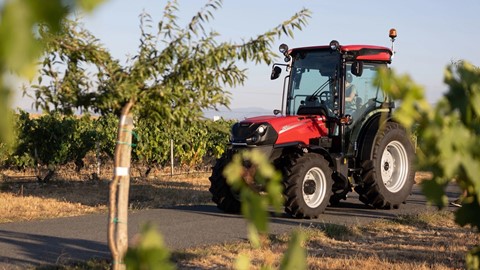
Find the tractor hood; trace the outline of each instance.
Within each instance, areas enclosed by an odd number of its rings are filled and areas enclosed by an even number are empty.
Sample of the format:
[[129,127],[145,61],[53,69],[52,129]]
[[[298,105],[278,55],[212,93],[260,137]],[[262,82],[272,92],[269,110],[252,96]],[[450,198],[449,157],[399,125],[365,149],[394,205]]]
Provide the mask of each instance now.
[[235,124],[232,128],[232,144],[239,144],[256,146],[265,145],[272,145],[279,146],[283,144],[287,144],[300,143],[308,146],[310,139],[322,137],[328,134],[324,116],[261,116],[249,118]]

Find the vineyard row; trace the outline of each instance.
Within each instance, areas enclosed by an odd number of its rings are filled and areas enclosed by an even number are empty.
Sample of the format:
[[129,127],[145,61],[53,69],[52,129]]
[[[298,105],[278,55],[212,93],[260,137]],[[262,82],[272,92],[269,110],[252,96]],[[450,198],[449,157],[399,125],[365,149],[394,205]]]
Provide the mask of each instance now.
[[[32,168],[36,166],[45,166],[52,168],[69,163],[74,163],[79,171],[84,165],[84,160],[88,153],[100,159],[113,159],[118,125],[118,118],[113,115],[94,117],[88,115],[80,116],[63,116],[59,114],[49,115],[34,118],[26,112],[22,111],[15,115],[15,143],[13,147],[8,147],[0,144],[0,163],[1,167]],[[205,119],[184,124],[180,126],[149,119],[136,119],[133,132],[132,153],[132,161],[155,166],[169,166],[172,141],[175,155],[175,164],[192,168],[203,165],[204,161],[219,157],[224,152],[232,122],[223,120],[215,121]]]

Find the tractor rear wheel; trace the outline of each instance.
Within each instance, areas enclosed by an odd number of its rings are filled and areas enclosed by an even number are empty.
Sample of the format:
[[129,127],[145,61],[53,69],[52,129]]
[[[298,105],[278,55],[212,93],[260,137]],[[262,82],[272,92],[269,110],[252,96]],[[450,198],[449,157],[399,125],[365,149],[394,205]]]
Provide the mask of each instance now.
[[285,209],[286,212],[296,218],[317,218],[325,209],[329,203],[329,200],[332,193],[332,187],[333,183],[332,176],[332,170],[324,157],[318,154],[309,153],[288,157],[284,161],[283,168],[283,172],[285,189],[284,193],[286,198]]
[[362,161],[363,170],[362,175],[363,183],[354,188],[359,195],[359,199],[364,203],[380,209],[387,209],[398,208],[401,203],[405,202],[406,198],[410,195],[414,182],[414,175],[415,173],[413,168],[414,150],[413,146],[405,130],[397,123],[387,122],[380,130],[375,139],[371,149],[371,159]]
[[241,204],[239,200],[239,196],[234,193],[233,192],[225,177],[223,175],[223,171],[225,167],[226,167],[230,160],[225,154],[224,156],[217,160],[215,165],[212,170],[212,174],[209,178],[211,185],[209,189],[212,195],[212,201],[216,203],[218,208],[226,212],[231,213],[239,213],[241,208]]

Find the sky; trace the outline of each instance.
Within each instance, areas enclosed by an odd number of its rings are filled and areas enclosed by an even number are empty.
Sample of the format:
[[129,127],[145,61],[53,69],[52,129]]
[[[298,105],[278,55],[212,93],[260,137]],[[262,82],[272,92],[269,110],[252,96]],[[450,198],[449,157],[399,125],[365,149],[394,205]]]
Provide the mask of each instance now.
[[[396,54],[391,66],[397,73],[410,75],[416,82],[424,87],[429,101],[434,104],[446,89],[443,79],[445,67],[452,61],[464,59],[480,67],[480,36],[477,31],[480,26],[480,1],[476,0],[453,1],[449,0],[404,0],[400,1],[378,0],[353,1],[297,0],[244,0],[240,1],[224,0],[222,7],[214,13],[215,19],[206,26],[220,33],[220,39],[238,41],[260,34],[276,26],[304,7],[313,12],[307,26],[301,31],[296,31],[294,39],[284,38],[275,42],[274,51],[282,43],[288,44],[290,48],[317,45],[325,45],[334,39],[345,45],[350,44],[361,44],[378,45],[390,47],[391,43],[388,34],[389,28],[396,28],[398,33],[395,45]],[[86,28],[93,33],[116,58],[122,61],[135,54],[139,44],[140,31],[139,26],[139,15],[143,12],[148,12],[156,23],[161,19],[166,0],[108,0],[89,15],[81,15]],[[262,108],[270,111],[281,108],[282,80],[270,81],[271,67],[265,64],[259,65],[246,63],[248,78],[244,85],[233,89],[227,89],[231,94],[231,108]],[[186,25],[191,18],[207,1],[201,0],[179,0],[180,10],[178,14],[181,25]],[[31,100],[17,96],[14,106],[30,108]],[[278,61],[283,63],[283,58],[279,56]]]

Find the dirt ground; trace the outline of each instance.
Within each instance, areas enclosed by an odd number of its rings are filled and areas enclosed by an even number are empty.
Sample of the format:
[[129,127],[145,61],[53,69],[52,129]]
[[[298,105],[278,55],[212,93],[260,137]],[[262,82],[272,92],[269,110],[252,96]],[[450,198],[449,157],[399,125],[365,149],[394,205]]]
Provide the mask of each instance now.
[[[307,253],[307,261],[309,269],[421,269],[465,269],[465,253],[474,246],[480,243],[479,233],[471,228],[462,228],[454,223],[454,213],[447,211],[400,217],[393,221],[379,221],[371,224],[347,227],[338,225],[330,225],[320,228],[307,228],[302,232],[306,237],[305,246]],[[107,170],[98,176],[90,172],[75,173],[70,170],[59,170],[49,183],[40,183],[33,172],[5,171],[0,172],[0,222],[8,222],[81,215],[107,211],[109,181],[112,173]],[[193,173],[171,177],[166,171],[155,171],[147,176],[140,170],[132,172],[130,196],[130,206],[131,210],[165,207],[177,205],[189,205],[210,203],[210,199],[208,173]],[[173,252],[172,258],[179,269],[233,269],[239,255],[250,257],[251,269],[259,269],[264,266],[277,268],[287,248],[288,234],[279,236],[270,236],[268,245],[254,251],[247,241]],[[415,179],[419,182],[432,176],[429,173],[420,172]],[[61,269],[70,269],[67,265]]]

